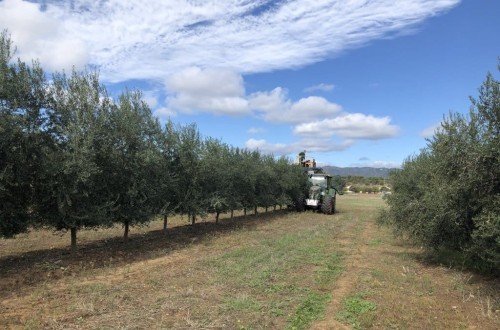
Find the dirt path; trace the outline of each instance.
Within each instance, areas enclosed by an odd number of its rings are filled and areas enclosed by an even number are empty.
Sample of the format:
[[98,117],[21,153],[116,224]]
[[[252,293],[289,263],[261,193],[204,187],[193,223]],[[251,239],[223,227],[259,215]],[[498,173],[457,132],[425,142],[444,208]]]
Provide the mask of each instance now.
[[[377,225],[374,218],[347,220],[337,240],[345,254],[345,269],[341,277],[337,280],[331,294],[333,299],[327,307],[324,320],[313,323],[311,329],[443,329],[500,329],[500,282],[498,278],[486,277],[445,264],[441,261],[437,262],[425,257],[424,250],[394,238],[388,229]],[[344,307],[344,299],[355,296],[362,296],[368,301],[376,305],[376,311],[369,314],[360,314],[355,327],[347,321],[339,321],[338,314]]]
[[326,329],[350,329],[351,327],[341,323],[336,319],[336,315],[342,309],[342,302],[355,288],[356,283],[362,269],[369,267],[369,252],[368,254],[365,242],[370,241],[374,234],[375,229],[373,223],[369,222],[362,224],[358,222],[348,222],[342,230],[340,235],[336,238],[346,254],[344,261],[346,266],[345,270],[337,281],[335,282],[335,286],[331,294],[332,298],[331,302],[328,306],[325,313],[325,319],[312,324],[311,329],[315,329],[319,330]]

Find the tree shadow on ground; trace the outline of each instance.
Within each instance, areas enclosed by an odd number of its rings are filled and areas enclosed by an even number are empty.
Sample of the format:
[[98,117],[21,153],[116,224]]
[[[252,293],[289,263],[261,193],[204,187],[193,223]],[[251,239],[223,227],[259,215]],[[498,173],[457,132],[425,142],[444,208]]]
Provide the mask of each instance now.
[[382,253],[394,256],[401,260],[410,260],[417,263],[426,268],[444,268],[457,273],[468,284],[475,284],[480,285],[485,292],[489,293],[492,297],[496,297],[496,303],[500,305],[500,269],[487,265],[474,258],[467,257],[462,253],[445,249],[440,249],[436,250],[432,249],[427,250],[409,242],[398,242],[396,245],[405,249],[405,251],[384,251]]
[[124,242],[122,237],[112,237],[79,245],[76,254],[71,255],[70,247],[38,250],[33,251],[13,256],[5,256],[0,258],[0,297],[4,298],[21,290],[26,290],[41,283],[49,283],[68,276],[78,276],[81,271],[100,269],[107,267],[118,267],[128,264],[160,257],[188,247],[194,244],[201,244],[216,235],[224,235],[238,230],[254,228],[265,221],[271,221],[279,218],[286,214],[288,210],[278,210],[273,212],[236,216],[231,219],[220,219],[218,225],[214,222],[199,222],[194,225],[185,225],[168,228],[166,232],[162,230],[153,230],[143,234],[131,234],[127,243]]

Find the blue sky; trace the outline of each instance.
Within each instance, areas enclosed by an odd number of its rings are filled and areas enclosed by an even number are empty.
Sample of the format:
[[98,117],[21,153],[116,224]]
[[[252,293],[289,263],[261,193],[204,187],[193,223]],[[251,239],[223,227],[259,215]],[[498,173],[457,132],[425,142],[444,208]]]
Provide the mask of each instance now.
[[154,113],[163,121],[169,118],[180,124],[196,122],[202,135],[218,138],[229,144],[292,157],[304,149],[322,165],[394,167],[426,145],[425,140],[449,111],[466,113],[470,107],[469,96],[475,96],[488,71],[498,76],[497,66],[500,53],[500,0],[377,0],[251,1],[247,0],[191,1],[186,0],[156,1],[107,0],[39,1],[3,0],[0,4],[0,29],[8,29],[17,48],[16,55],[27,61],[37,57],[46,71],[97,68],[105,85],[113,95],[126,88],[142,90]]

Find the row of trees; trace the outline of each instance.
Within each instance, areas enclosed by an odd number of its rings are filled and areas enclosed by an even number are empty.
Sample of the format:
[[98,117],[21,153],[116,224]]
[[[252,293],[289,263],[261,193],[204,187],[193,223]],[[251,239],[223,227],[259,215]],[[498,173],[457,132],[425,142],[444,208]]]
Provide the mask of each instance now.
[[57,72],[49,82],[39,63],[35,61],[29,65],[19,60],[12,62],[13,50],[9,35],[4,30],[0,38],[0,237],[12,237],[33,227],[47,227],[71,232],[72,248],[76,249],[76,231],[82,228],[100,228],[122,223],[127,239],[130,226],[146,224],[156,216],[163,216],[167,226],[167,217],[172,214],[187,215],[193,224],[198,216],[214,212],[218,221],[219,213],[241,209],[289,204],[303,192],[307,182],[300,169],[284,158],[277,159],[257,152],[234,148],[212,138],[203,139],[195,125],[180,126],[170,122],[162,126],[142,99],[141,92],[125,90],[116,100],[110,97],[95,73],[74,72],[69,76]]
[[390,191],[390,189],[388,187],[384,186],[370,186],[356,185],[352,185],[349,187],[349,191],[356,193],[362,192],[363,193],[377,193]]
[[384,186],[387,182],[388,180],[382,177],[370,177],[356,176],[350,175],[346,177],[344,177],[344,178],[347,184],[347,185],[368,186]]
[[390,191],[390,185],[389,180],[382,177],[370,177],[354,176],[351,175],[343,178],[345,182],[345,190],[357,193],[361,192],[366,193],[374,193],[385,192]]
[[427,147],[418,154],[406,160],[401,170],[394,173],[391,178],[393,193],[387,199],[390,209],[386,216],[399,233],[409,234],[412,238],[430,248],[446,248],[456,250],[481,259],[491,266],[498,269],[500,260],[500,82],[489,74],[480,88],[478,99],[471,98],[472,105],[468,116],[452,113],[444,120],[440,129],[428,142]]

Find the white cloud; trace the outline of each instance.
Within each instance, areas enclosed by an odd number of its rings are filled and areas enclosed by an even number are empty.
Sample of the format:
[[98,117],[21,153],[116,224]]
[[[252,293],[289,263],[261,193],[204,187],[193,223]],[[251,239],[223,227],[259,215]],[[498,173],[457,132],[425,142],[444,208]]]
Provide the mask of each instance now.
[[89,49],[83,40],[69,32],[65,26],[64,22],[60,22],[47,13],[40,11],[40,6],[36,4],[19,0],[5,0],[0,2],[0,30],[8,29],[12,40],[17,49],[15,56],[20,58],[24,61],[29,63],[33,60],[38,59],[44,67],[52,71],[58,71],[62,70],[71,71],[73,66],[80,70],[90,59]]
[[268,153],[278,155],[283,155],[296,154],[298,150],[306,150],[309,152],[319,152],[340,151],[346,149],[354,144],[354,140],[346,140],[340,143],[336,143],[328,139],[316,139],[313,138],[309,139],[304,139],[297,142],[287,144],[277,143],[270,143],[263,139],[250,139],[245,142],[245,147],[251,150],[258,150],[263,153]]
[[248,140],[247,140],[245,144],[245,147],[251,150],[258,150],[264,153],[271,153],[276,155],[280,155],[287,154],[290,152],[290,146],[285,144],[272,144],[263,139],[258,140],[253,138]]
[[176,116],[176,113],[170,109],[166,107],[161,107],[157,109],[156,109],[153,114],[158,117],[161,121],[165,121],[170,118],[172,118]]
[[[263,140],[249,139],[246,147],[282,154],[287,150],[299,149],[316,150],[340,150],[352,145],[355,139],[369,139],[374,140],[394,137],[399,133],[399,127],[390,124],[391,119],[387,117],[377,117],[356,113],[352,114],[343,112],[341,106],[318,96],[311,96],[294,101],[289,98],[285,89],[278,87],[270,91],[263,91],[246,95],[243,79],[241,75],[227,69],[203,69],[191,67],[169,77],[166,81],[166,86],[169,94],[166,104],[166,111],[170,115],[176,112],[190,113],[205,112],[220,115],[252,115],[274,124],[290,123],[298,125],[293,129],[294,134],[302,137],[301,141],[291,145],[279,144],[271,144]],[[345,140],[340,143],[335,143],[331,140],[336,136]],[[254,134],[259,133],[259,129],[251,128],[248,133]]]
[[266,131],[264,128],[260,128],[252,127],[246,131],[250,134],[258,134],[262,133]]
[[151,109],[153,109],[157,108],[159,104],[158,97],[158,92],[156,91],[145,91],[147,92],[143,92],[143,96],[142,99],[148,104]]
[[198,111],[216,114],[237,115],[249,114],[250,110],[248,106],[248,102],[244,96],[245,93],[242,76],[230,70],[222,69],[202,69],[195,67],[189,67],[169,77],[166,82],[166,87],[170,95],[167,99],[167,103],[169,108],[186,113],[190,113]]
[[441,123],[438,123],[426,128],[420,132],[420,136],[424,137],[425,138],[430,138],[434,136],[441,128]]
[[272,113],[279,112],[283,111],[291,106],[292,102],[288,98],[287,91],[280,87],[278,87],[270,91],[261,92],[257,92],[251,95],[249,99],[249,104],[251,108],[256,109],[264,113]]
[[[344,150],[350,147],[359,139],[365,139],[374,140],[395,137],[399,131],[399,127],[390,124],[390,117],[384,117],[381,118],[357,113],[353,114],[347,114],[345,113],[337,117],[304,123],[297,125],[294,129],[294,133],[300,137],[299,141],[287,144],[277,143],[271,143],[263,139],[249,139],[246,143],[246,147],[253,150],[257,149],[265,153],[271,153],[281,155],[292,154],[299,150],[306,150],[309,152],[320,152],[339,151]],[[365,166],[381,167],[385,167],[386,164],[379,164],[375,161]]]
[[310,86],[304,89],[304,92],[311,93],[317,91],[329,92],[333,90],[335,87],[335,85],[331,84],[330,84],[321,83],[316,85]]
[[200,1],[181,0],[173,1],[156,1],[122,0],[92,1],[86,0],[60,1],[34,0],[28,3],[18,0],[5,0],[0,3],[1,28],[9,28],[22,54],[40,58],[43,64],[54,68],[87,62],[98,67],[104,80],[112,82],[134,79],[151,79],[160,80],[186,67],[197,66],[204,68],[223,65],[236,71],[244,73],[267,72],[279,69],[297,68],[336,56],[347,49],[361,46],[375,39],[400,35],[413,30],[417,24],[430,17],[440,14],[458,4],[459,0],[394,0],[354,1],[326,0],[318,1],[302,0],[282,2],[236,0],[218,1],[214,0]]
[[208,96],[235,97],[239,97],[244,96],[245,93],[242,76],[230,70],[224,69],[213,69],[215,68],[201,69],[198,67],[189,67],[169,77],[166,82],[167,88],[177,92],[196,94],[202,97]]
[[399,131],[399,126],[390,125],[391,118],[387,117],[375,117],[371,115],[365,115],[358,112],[353,114],[345,114],[335,118],[301,124],[295,127],[294,133],[303,136],[317,136],[330,137],[335,135],[351,139],[367,139],[374,140],[393,137],[397,135]]
[[209,68],[205,69],[190,67],[168,77],[165,85],[170,95],[167,99],[167,106],[172,110],[186,113],[205,112],[222,115],[245,115],[252,114],[269,122],[276,123],[301,123],[331,117],[341,112],[342,109],[340,105],[330,102],[324,98],[316,96],[310,96],[294,102],[290,99],[285,89],[278,87],[270,91],[260,91],[246,96],[243,78],[239,73],[226,69]]
[[249,96],[249,106],[261,115],[264,120],[274,123],[298,123],[310,121],[333,116],[339,113],[342,109],[340,105],[330,102],[322,97],[312,96],[293,102],[288,98],[286,90],[282,88],[278,87],[269,92],[258,92]]
[[326,117],[330,117],[337,114],[341,112],[342,109],[340,105],[332,103],[321,97],[315,96],[311,96],[306,98],[303,98],[293,104],[287,114],[289,116],[293,118],[293,122],[301,122],[312,119],[317,118]]

